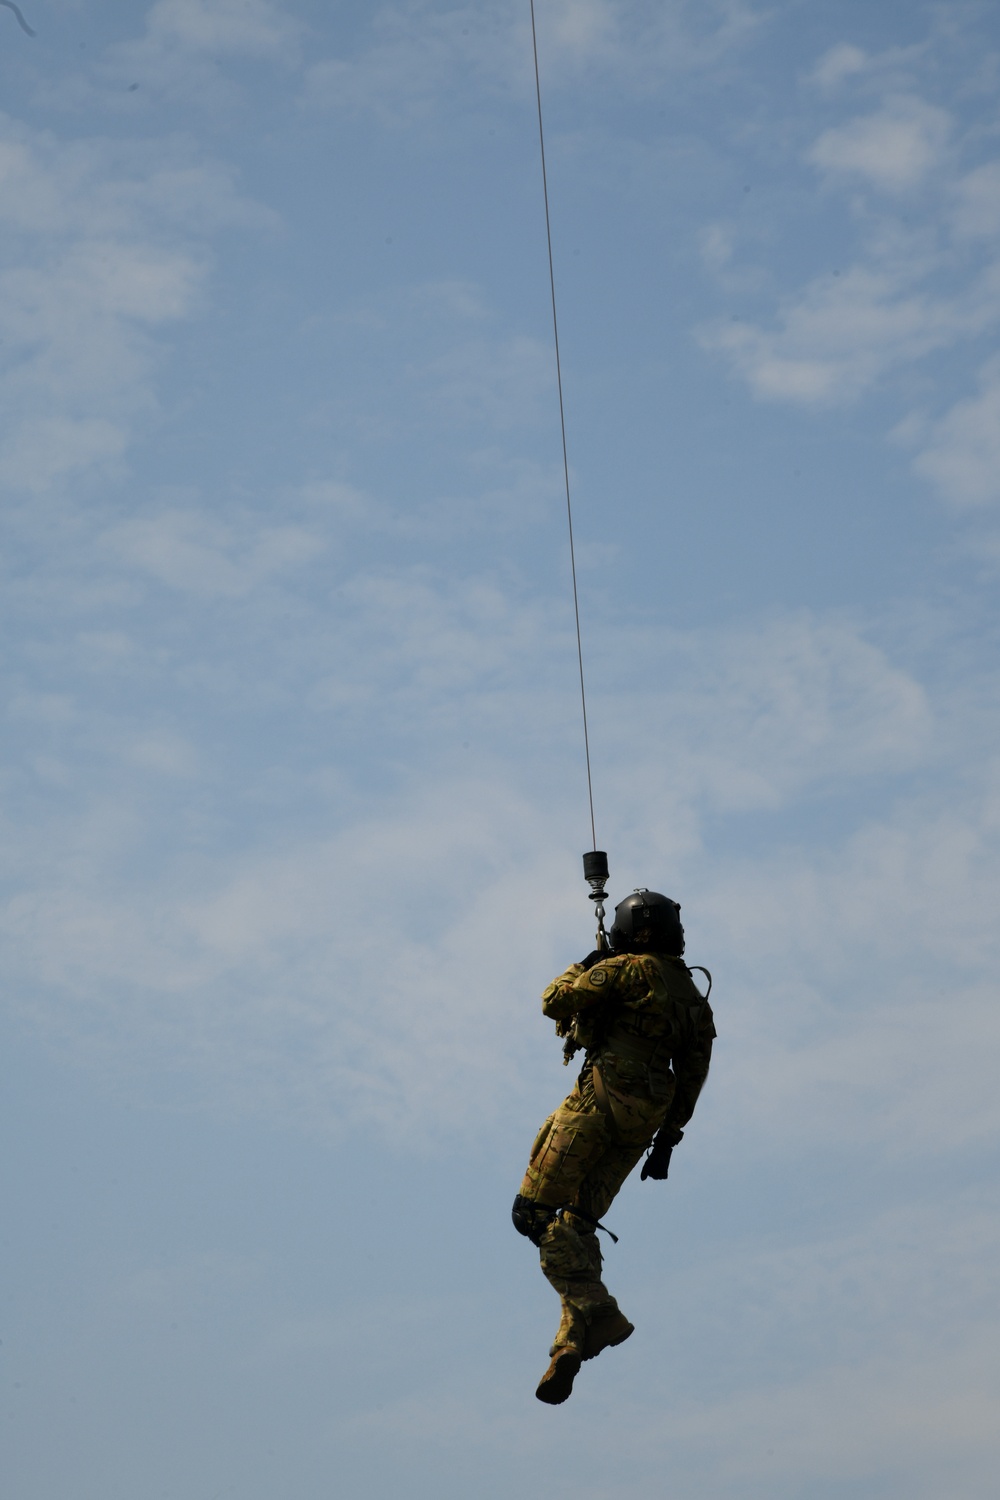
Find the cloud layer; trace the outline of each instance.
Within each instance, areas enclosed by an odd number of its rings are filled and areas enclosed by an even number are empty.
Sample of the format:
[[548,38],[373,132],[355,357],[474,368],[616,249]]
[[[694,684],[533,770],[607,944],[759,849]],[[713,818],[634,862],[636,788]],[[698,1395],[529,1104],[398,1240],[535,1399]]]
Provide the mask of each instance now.
[[17,1494],[327,1496],[331,1472],[348,1495],[603,1500],[670,1490],[700,1500],[800,1500],[804,1494],[987,1500],[995,1492],[996,1004],[999,795],[994,607],[982,538],[997,491],[998,176],[990,31],[974,9],[923,16],[816,8],[565,0],[539,5],[597,812],[616,896],[649,881],[683,901],[691,961],[711,967],[720,1036],[708,1087],[664,1189],[632,1183],[616,1203],[608,1275],[638,1327],[626,1347],[587,1367],[552,1444],[552,1416],[532,1398],[557,1309],[507,1209],[533,1132],[570,1081],[538,991],[593,939],[578,857],[589,841],[526,12],[505,3],[307,6],[270,0],[151,0],[135,13],[64,5],[43,47],[9,27],[8,108],[0,127],[3,705],[0,926],[9,1081],[5,1249],[19,1296],[4,1327],[5,1396]]
[[155,415],[156,334],[197,310],[208,268],[206,235],[228,224],[250,224],[267,218],[239,199],[227,170],[184,158],[183,151],[126,149],[96,138],[65,145],[45,133],[27,130],[8,120],[0,122],[0,220],[7,228],[0,286],[3,365],[0,377],[4,412],[0,472],[10,488],[44,495],[67,477],[104,473],[119,468],[133,431]]
[[[840,222],[831,221],[831,252],[822,271],[793,291],[771,297],[769,315],[718,321],[701,332],[702,347],[722,355],[758,399],[820,409],[887,393],[898,402],[919,382],[928,385],[928,357],[948,350],[962,362],[972,383],[983,339],[994,331],[1000,311],[1000,266],[994,250],[999,163],[981,159],[989,134],[976,89],[971,87],[962,118],[933,100],[935,48],[956,43],[954,34],[876,56],[846,42],[829,49],[806,81],[840,117],[814,136],[802,155],[817,174],[825,199],[816,200],[816,181],[802,186],[815,203],[836,204]],[[933,419],[923,405],[897,427],[917,449],[913,470],[954,504],[983,504],[996,494],[986,472],[992,456],[992,365],[982,375],[984,390]],[[705,261],[732,290],[762,288],[761,278],[738,264],[731,227],[719,224],[704,235]],[[962,55],[968,73],[973,75],[979,59]]]

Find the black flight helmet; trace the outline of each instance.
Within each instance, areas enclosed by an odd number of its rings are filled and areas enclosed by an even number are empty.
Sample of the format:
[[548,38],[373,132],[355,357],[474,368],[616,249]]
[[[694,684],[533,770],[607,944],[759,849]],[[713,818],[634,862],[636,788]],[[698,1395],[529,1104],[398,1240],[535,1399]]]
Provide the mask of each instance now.
[[652,951],[680,957],[684,951],[684,930],[680,920],[680,907],[678,903],[658,893],[639,887],[616,906],[614,922],[609,935],[615,952]]

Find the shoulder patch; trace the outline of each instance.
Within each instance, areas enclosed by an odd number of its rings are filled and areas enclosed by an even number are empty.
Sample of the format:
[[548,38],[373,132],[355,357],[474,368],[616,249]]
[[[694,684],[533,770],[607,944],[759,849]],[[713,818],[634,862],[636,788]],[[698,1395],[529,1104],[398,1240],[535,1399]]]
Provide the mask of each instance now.
[[600,967],[595,967],[589,971],[588,979],[591,984],[595,986],[601,986],[607,981],[607,971]]

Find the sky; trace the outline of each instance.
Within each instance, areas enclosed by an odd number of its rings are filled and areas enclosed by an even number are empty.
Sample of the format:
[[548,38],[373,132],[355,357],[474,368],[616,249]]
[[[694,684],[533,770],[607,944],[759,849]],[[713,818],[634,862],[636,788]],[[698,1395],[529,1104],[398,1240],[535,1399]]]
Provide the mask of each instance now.
[[583,1371],[565,1407],[535,1401],[559,1307],[508,1215],[534,1132],[573,1081],[537,997],[594,939],[579,857],[590,845],[527,0],[28,0],[0,7],[0,483],[3,493],[2,996],[4,1152],[0,1348],[5,1491],[18,1500],[467,1500],[647,1500],[993,1500],[1000,1390],[997,939],[1000,782],[996,597],[1000,565],[1000,27],[995,6],[975,0],[536,0],[598,843],[609,854],[613,900],[644,884],[682,901],[690,961],[711,968],[719,1039],[711,1075],[666,1183],[629,1181],[611,1212],[606,1277],[637,1332]]

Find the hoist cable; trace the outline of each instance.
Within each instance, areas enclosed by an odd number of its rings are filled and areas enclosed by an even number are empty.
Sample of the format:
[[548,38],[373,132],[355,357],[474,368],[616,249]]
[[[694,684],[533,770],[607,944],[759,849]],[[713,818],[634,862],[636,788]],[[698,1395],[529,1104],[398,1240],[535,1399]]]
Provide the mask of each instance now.
[[539,136],[546,231],[560,423],[572,583],[588,793],[593,849],[597,849],[582,645],[572,514],[565,416],[558,327],[555,280],[546,163],[534,0],[530,0],[530,6]]

